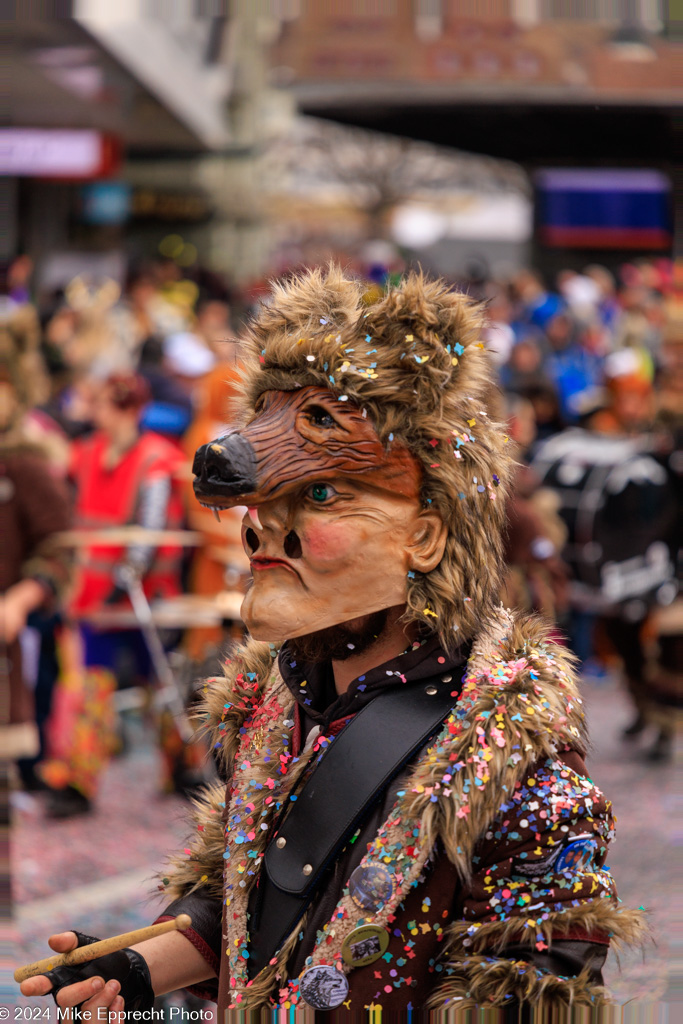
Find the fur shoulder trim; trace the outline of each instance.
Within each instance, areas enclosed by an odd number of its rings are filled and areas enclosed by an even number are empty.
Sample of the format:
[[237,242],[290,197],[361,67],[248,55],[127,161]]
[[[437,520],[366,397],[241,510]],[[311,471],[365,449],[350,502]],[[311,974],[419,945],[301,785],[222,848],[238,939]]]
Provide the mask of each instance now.
[[403,806],[404,813],[421,822],[421,843],[431,849],[438,838],[464,879],[470,876],[472,854],[478,841],[520,779],[538,759],[554,757],[561,749],[572,748],[583,754],[587,743],[584,717],[573,671],[573,655],[548,639],[543,623],[533,618],[519,619],[503,609],[486,625],[474,645],[459,700],[440,735],[412,774]]
[[450,924],[445,945],[450,954],[458,958],[472,954],[501,954],[509,946],[527,946],[530,951],[538,947],[540,939],[550,948],[554,939],[562,939],[577,931],[590,935],[602,935],[608,937],[613,948],[618,952],[627,947],[640,947],[652,938],[646,915],[643,911],[617,905],[617,899],[597,898],[557,912],[544,912],[543,919],[531,919],[529,915],[511,916],[505,920],[489,921],[474,928],[465,920]]
[[188,839],[189,849],[182,854],[175,855],[169,860],[167,870],[159,875],[161,888],[173,901],[202,887],[213,897],[222,900],[225,841],[224,835],[225,785],[221,782],[208,787],[200,796],[193,800],[190,818],[192,833]]
[[433,1011],[458,1011],[476,1009],[492,1009],[507,1006],[517,1020],[519,1004],[534,1007],[534,1019],[542,1019],[535,1014],[551,1013],[551,1019],[566,1020],[565,1016],[557,1017],[557,1013],[570,1007],[603,1007],[611,1004],[609,990],[592,982],[588,970],[573,978],[558,976],[536,968],[533,964],[522,960],[502,959],[490,956],[472,955],[451,964],[445,969],[450,976],[429,997],[427,1008]]
[[465,922],[457,922],[449,928],[442,982],[429,998],[428,1007],[432,1009],[456,1008],[460,1010],[477,1006],[496,1007],[518,1002],[533,1005],[537,1011],[545,1009],[557,1013],[558,1007],[611,1005],[613,1001],[608,990],[594,982],[586,970],[575,977],[561,977],[535,967],[525,956],[524,946],[531,952],[540,932],[547,946],[578,928],[590,934],[600,932],[608,936],[617,953],[625,946],[641,946],[652,937],[643,912],[613,906],[615,901],[598,899],[563,912],[546,914],[546,919],[528,929],[525,919],[515,918],[482,927],[467,948],[462,941],[469,932]]
[[261,702],[265,685],[271,676],[275,665],[269,644],[251,639],[235,648],[230,659],[225,663],[225,676],[208,679],[205,684],[203,698],[196,715],[210,736],[222,767],[226,774],[230,774],[240,738],[239,730],[247,719],[258,707]]
[[[535,736],[546,731],[556,735],[551,746],[556,746],[557,735],[564,734],[567,745],[584,756],[588,745],[586,724],[575,670],[576,658],[572,651],[549,638],[549,625],[538,615],[519,615],[501,608],[498,616],[487,625],[474,645],[467,674],[483,681],[482,697],[499,697],[503,687],[507,703],[526,700],[526,714],[531,716],[530,706],[541,717],[531,725],[542,725],[541,729],[531,729]],[[541,750],[537,752],[541,757],[547,751]],[[513,712],[507,715],[513,722]]]

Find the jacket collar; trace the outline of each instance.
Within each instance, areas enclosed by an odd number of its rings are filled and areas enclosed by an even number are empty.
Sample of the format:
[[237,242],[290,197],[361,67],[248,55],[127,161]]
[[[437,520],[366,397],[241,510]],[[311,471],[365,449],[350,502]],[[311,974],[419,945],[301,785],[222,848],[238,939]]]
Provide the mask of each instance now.
[[399,656],[371,669],[357,678],[343,695],[336,694],[331,662],[315,664],[297,662],[284,645],[280,652],[278,662],[280,673],[286,685],[295,698],[306,719],[326,731],[330,723],[355,713],[376,696],[379,690],[418,683],[438,676],[453,675],[454,681],[459,683],[467,662],[471,644],[461,644],[451,655],[444,650],[437,636],[431,636],[421,642],[416,642]]

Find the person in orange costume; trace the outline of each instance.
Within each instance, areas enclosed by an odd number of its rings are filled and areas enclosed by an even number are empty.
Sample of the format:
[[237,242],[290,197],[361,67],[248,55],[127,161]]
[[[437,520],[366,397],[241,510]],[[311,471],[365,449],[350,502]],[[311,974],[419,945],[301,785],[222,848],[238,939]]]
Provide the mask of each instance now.
[[[241,539],[241,521],[244,509],[230,509],[221,514],[221,521],[217,522],[212,512],[197,503],[188,477],[187,496],[187,516],[189,526],[203,535],[203,546],[196,552],[191,575],[190,589],[195,595],[212,596],[226,587],[226,582],[235,585],[239,580],[239,574],[249,572],[249,562],[243,551]],[[225,431],[233,420],[232,403],[239,378],[239,367],[230,362],[221,362],[205,378],[200,392],[198,412],[184,439],[184,448],[190,464],[197,449]],[[185,644],[190,657],[199,660],[220,642],[222,634],[219,626],[191,628],[186,635]]]

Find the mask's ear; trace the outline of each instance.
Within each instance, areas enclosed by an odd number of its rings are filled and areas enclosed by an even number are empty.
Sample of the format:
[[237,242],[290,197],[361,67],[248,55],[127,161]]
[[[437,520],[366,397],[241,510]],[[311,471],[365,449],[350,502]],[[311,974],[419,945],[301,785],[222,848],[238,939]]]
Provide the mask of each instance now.
[[430,572],[441,562],[445,549],[448,530],[440,515],[435,511],[427,510],[420,513],[416,520],[412,537],[408,544],[407,552],[409,565],[411,569],[424,573]]

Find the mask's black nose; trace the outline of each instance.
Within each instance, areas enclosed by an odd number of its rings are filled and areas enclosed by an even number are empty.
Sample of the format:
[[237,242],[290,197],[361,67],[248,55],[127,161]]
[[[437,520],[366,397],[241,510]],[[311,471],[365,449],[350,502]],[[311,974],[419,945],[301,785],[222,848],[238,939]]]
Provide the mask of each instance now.
[[256,457],[250,442],[238,433],[232,433],[200,447],[195,454],[192,470],[195,476],[193,484],[196,497],[201,501],[208,501],[212,498],[232,498],[254,494],[257,488],[256,471]]

